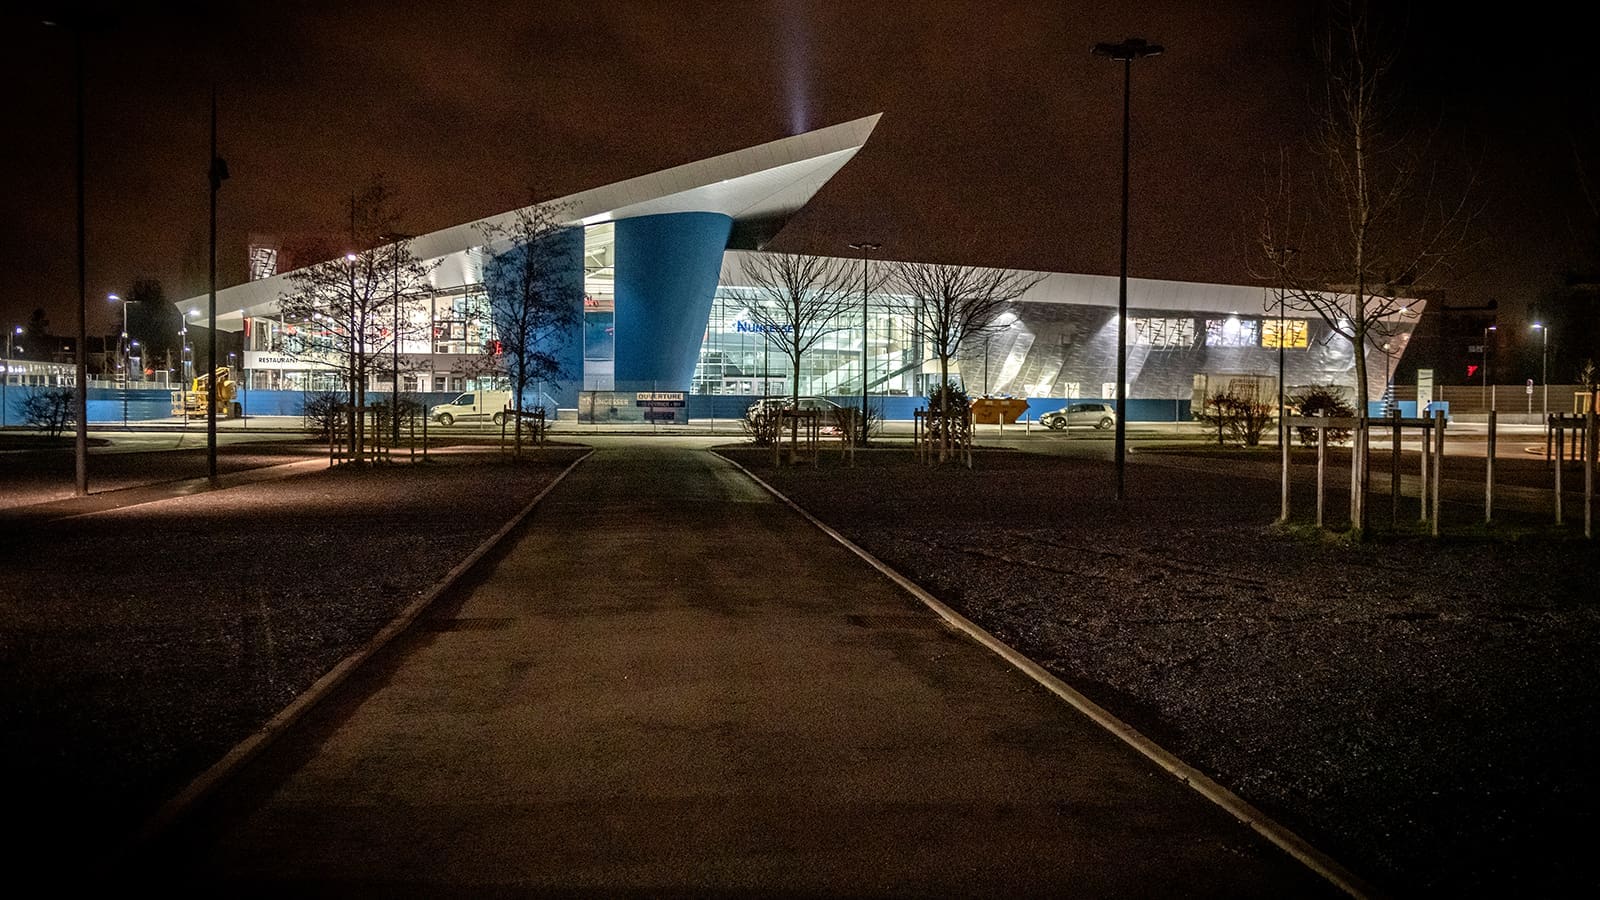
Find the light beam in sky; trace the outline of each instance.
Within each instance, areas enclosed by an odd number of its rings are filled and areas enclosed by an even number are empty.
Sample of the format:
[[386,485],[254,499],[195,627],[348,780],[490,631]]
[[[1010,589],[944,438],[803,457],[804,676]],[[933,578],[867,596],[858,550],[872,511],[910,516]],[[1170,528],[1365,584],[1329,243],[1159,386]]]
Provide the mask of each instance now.
[[790,134],[798,134],[809,130],[810,84],[810,28],[806,19],[802,0],[778,0],[779,15],[780,77],[784,91]]

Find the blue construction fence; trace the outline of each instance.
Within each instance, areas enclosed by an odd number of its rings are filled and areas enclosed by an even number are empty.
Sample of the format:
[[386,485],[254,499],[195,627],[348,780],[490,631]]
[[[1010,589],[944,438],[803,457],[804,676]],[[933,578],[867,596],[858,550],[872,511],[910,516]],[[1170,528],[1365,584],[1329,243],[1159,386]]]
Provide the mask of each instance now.
[[[1402,418],[1418,418],[1418,401],[1395,401],[1389,408],[1398,410]],[[1423,412],[1423,417],[1431,417],[1434,411],[1443,410],[1447,422],[1450,418],[1449,402],[1445,401],[1434,401],[1425,405]],[[1385,417],[1388,413],[1382,401],[1368,401],[1368,417]]]
[[[124,420],[135,422],[172,418],[171,391],[158,389],[134,390],[100,389],[90,389],[88,416],[90,423],[119,423]],[[241,393],[239,399],[247,416],[297,416],[302,415],[307,392],[254,390]],[[711,395],[691,394],[686,397],[686,415],[693,419],[738,419],[762,395]],[[1191,420],[1191,405],[1188,399],[1128,399],[1127,420],[1131,422],[1182,422]],[[914,411],[926,405],[926,398],[915,396],[871,396],[868,401],[890,421],[911,421]],[[1092,402],[1084,399],[1048,398],[1027,398],[1029,406],[1024,418],[1035,421],[1042,414],[1062,408],[1072,402]],[[18,405],[31,389],[13,387],[9,392],[7,409],[0,421],[12,425],[22,424]],[[460,395],[460,391],[417,393],[428,406],[446,403]],[[861,400],[858,396],[830,396],[826,398],[845,407],[858,408]],[[369,403],[388,403],[388,392],[368,392]],[[1405,416],[1414,416],[1415,402],[1403,401],[1399,404]],[[1379,404],[1372,404],[1373,415],[1380,414]],[[538,402],[530,397],[529,405]]]
[[[88,402],[88,418],[90,422],[99,424],[133,422],[173,418],[171,391],[162,389],[122,390],[90,388]],[[275,391],[258,390],[242,392],[237,398],[246,416],[302,416],[305,399],[312,394],[300,391]],[[407,394],[411,398],[420,398],[429,406],[446,403],[460,395],[460,391]],[[22,424],[17,404],[29,389],[12,388],[10,392],[10,411],[4,420],[13,425]],[[389,392],[370,392],[366,395],[369,403],[384,404],[389,402]]]
[[[738,419],[756,401],[764,398],[760,395],[690,395],[686,398],[688,419]],[[1127,422],[1177,422],[1190,421],[1191,404],[1190,400],[1128,399],[1127,403]],[[920,396],[869,396],[869,405],[882,410],[884,420],[892,421],[910,421],[915,411],[926,406],[927,399]],[[1085,398],[1026,398],[1029,405],[1024,417],[1033,422],[1041,415],[1062,408],[1070,403],[1093,402]],[[825,398],[844,407],[860,408],[861,396],[828,396]],[[1102,401],[1113,405],[1115,401]]]

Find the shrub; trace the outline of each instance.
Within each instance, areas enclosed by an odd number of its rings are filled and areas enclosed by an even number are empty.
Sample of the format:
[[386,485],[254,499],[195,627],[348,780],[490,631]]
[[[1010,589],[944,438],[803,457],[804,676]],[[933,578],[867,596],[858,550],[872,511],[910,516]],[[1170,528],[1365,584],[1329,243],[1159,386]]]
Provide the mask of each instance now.
[[305,397],[303,407],[303,421],[306,428],[320,439],[328,439],[333,429],[343,423],[343,409],[345,405],[345,396],[340,393],[328,391],[308,393]]
[[1196,418],[1230,437],[1244,446],[1258,446],[1263,433],[1275,420],[1275,400],[1261,399],[1254,390],[1241,393],[1220,392],[1206,399],[1200,412],[1196,414]]
[[[1289,398],[1288,403],[1298,409],[1301,416],[1355,417],[1355,410],[1339,387],[1331,386],[1312,386]],[[1298,427],[1296,430],[1303,446],[1315,446],[1317,440],[1316,429],[1308,427]],[[1327,442],[1332,443],[1343,443],[1349,441],[1351,433],[1349,429],[1327,429]]]
[[960,446],[967,435],[970,427],[971,399],[965,390],[952,381],[946,383],[944,389],[932,391],[927,401],[930,414],[928,421],[929,433],[928,439],[942,448]]
[[757,401],[747,408],[740,420],[743,431],[755,446],[770,446],[777,440],[780,423],[782,403],[773,401]]
[[18,403],[18,409],[23,419],[30,427],[46,432],[50,438],[59,437],[67,425],[74,421],[74,409],[75,391],[70,388],[45,388],[32,391]]

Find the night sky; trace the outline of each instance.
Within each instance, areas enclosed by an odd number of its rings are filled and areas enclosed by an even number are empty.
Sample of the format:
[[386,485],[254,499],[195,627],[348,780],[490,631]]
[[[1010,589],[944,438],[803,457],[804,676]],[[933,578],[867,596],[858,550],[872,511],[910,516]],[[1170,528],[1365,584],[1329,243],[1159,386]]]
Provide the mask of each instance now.
[[[183,277],[204,272],[208,91],[214,79],[221,96],[222,149],[234,176],[223,186],[219,254],[223,286],[243,279],[248,234],[337,233],[348,193],[381,172],[402,198],[408,230],[423,233],[522,205],[529,189],[549,198],[868,114],[885,114],[870,143],[782,234],[778,248],[845,255],[850,240],[880,240],[887,256],[1108,274],[1116,272],[1121,66],[1089,55],[1091,44],[1137,34],[1168,46],[1163,57],[1136,64],[1132,275],[1250,284],[1247,255],[1260,186],[1281,145],[1302,148],[1314,75],[1311,52],[1319,5],[1278,2],[799,2],[556,2],[530,4],[434,2],[131,4],[88,39],[89,290],[92,328],[109,330],[117,309],[101,299],[143,273],[161,278],[174,298],[204,287]],[[1523,4],[1496,21],[1466,20],[1463,5],[1424,3],[1390,15],[1403,47],[1396,86],[1418,118],[1448,184],[1469,166],[1478,173],[1479,249],[1451,273],[1450,297],[1520,309],[1586,257],[1594,231],[1575,178],[1573,135],[1591,151],[1598,116],[1584,51],[1557,51],[1551,41],[1582,40],[1591,23]],[[0,323],[16,323],[43,305],[57,333],[70,330],[75,296],[70,38],[39,23],[47,13],[4,18],[7,114]]]

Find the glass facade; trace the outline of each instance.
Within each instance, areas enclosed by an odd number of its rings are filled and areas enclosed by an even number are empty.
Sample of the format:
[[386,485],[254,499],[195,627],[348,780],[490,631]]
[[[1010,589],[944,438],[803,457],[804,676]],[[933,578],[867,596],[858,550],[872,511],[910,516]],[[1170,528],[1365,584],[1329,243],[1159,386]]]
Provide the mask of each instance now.
[[[783,336],[766,333],[750,313],[752,306],[764,302],[756,293],[746,288],[722,286],[716,292],[694,376],[692,390],[693,394],[778,395],[792,393],[793,365],[783,349]],[[872,295],[866,305],[866,334],[868,389],[871,394],[905,395],[919,392],[921,364],[928,355],[917,351],[913,317],[891,298]],[[803,358],[798,383],[801,395],[858,395],[862,388],[862,311],[859,302],[825,326],[825,331]]]

